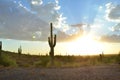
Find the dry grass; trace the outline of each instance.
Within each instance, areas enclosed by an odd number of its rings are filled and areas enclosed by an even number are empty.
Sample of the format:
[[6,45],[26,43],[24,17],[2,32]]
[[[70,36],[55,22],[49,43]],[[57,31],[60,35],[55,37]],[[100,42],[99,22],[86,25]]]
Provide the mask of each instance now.
[[[114,54],[110,55],[104,55],[103,59],[101,60],[99,55],[93,56],[55,56],[55,62],[54,67],[74,67],[89,66],[94,66],[98,65],[97,66],[101,65],[105,65],[118,64],[120,61],[120,56],[119,56],[116,54],[112,55]],[[28,55],[22,54],[20,57],[17,53],[9,52],[4,51],[3,54],[5,54],[11,58],[12,60],[16,61],[16,62],[19,68],[20,67],[51,67],[50,62],[50,57],[48,56],[42,56],[32,55]]]
[[19,58],[19,55],[15,53],[9,52],[3,52],[3,54],[8,55],[10,59],[15,61],[17,63],[18,67],[8,67],[0,66],[0,80],[119,80],[120,78],[120,65],[115,65],[118,64],[120,61],[120,57],[117,55],[104,55],[103,59],[101,60],[99,55],[93,56],[55,56],[55,62],[54,67],[51,68],[50,61],[50,57],[48,56],[39,56],[25,55],[21,55]]

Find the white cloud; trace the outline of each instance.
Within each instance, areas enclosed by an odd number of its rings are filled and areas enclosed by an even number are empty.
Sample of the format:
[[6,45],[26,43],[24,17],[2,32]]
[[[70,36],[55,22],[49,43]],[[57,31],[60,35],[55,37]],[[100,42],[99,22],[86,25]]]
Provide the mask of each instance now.
[[31,2],[32,4],[37,6],[38,5],[42,5],[43,3],[43,1],[41,0],[32,0]]
[[99,6],[99,11],[102,11],[103,7],[104,6]]
[[55,0],[56,4],[56,7],[53,9],[58,10],[62,7],[60,6],[59,5],[59,0]]

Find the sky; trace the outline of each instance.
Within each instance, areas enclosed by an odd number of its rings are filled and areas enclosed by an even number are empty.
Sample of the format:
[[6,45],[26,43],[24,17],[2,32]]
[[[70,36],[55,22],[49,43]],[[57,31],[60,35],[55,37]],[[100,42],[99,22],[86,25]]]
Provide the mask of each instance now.
[[99,54],[103,52],[107,54],[108,53],[118,53],[120,50],[120,0],[0,0],[0,41],[2,41],[3,45],[3,50],[14,51],[12,52],[17,52],[18,47],[21,45],[22,47],[23,53],[36,54],[48,54],[49,52],[48,38],[50,33],[49,28],[50,30],[50,24],[52,21],[54,29],[54,34],[57,34],[57,44],[55,48],[55,52],[57,56],[57,54],[82,55]]

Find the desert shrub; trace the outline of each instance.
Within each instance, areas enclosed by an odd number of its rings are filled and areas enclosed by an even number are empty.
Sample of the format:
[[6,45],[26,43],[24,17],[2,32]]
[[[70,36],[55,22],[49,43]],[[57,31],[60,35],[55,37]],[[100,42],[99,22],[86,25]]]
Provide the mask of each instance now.
[[107,64],[113,63],[117,62],[114,60],[116,59],[116,55],[106,55],[104,59],[103,58],[103,62]]
[[0,56],[0,65],[2,65],[6,67],[9,66],[17,66],[16,61],[15,61],[11,59],[10,58],[8,55],[2,54],[2,56]]
[[58,61],[60,61],[64,63],[72,62],[76,59],[75,58],[74,56],[55,56],[55,59]]
[[117,63],[119,63],[120,65],[120,53],[119,53],[116,58]]
[[42,67],[46,67],[47,65],[50,61],[50,57],[48,56],[44,56],[43,58],[43,56],[39,58],[41,59],[33,64],[37,67],[41,66]]
[[88,60],[90,65],[99,65],[101,61],[100,61],[99,57],[95,56],[92,57]]
[[51,64],[51,62],[47,62],[49,63],[45,66],[48,67],[58,67],[56,68],[61,67],[62,67],[62,62],[55,60],[54,61],[54,65]]
[[54,62],[54,64],[51,64],[50,58],[51,59],[49,56],[41,56],[39,61],[34,62],[34,66],[37,67],[61,67],[62,63],[61,61],[56,59],[55,57]]

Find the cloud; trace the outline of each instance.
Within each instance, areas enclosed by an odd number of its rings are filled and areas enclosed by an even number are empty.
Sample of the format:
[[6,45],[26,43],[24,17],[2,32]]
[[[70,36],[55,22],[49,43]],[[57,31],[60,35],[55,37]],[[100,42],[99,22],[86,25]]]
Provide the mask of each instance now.
[[61,6],[59,6],[59,1],[57,0],[55,0],[55,2],[44,3],[44,1],[40,0],[0,0],[0,38],[11,39],[21,40],[25,40],[32,41],[30,40],[39,41],[47,41],[47,37],[49,36],[50,32],[49,30],[50,26],[49,27],[50,22],[53,22],[54,32],[58,37],[57,36],[58,41],[67,41],[72,40],[82,35],[83,29],[82,31],[82,26],[81,24],[81,28],[75,27],[69,26],[71,25],[66,24],[66,17],[62,17],[64,16],[60,13],[59,14],[59,10]]
[[113,34],[108,34],[101,37],[101,40],[107,42],[112,42],[116,43],[114,42],[120,43],[120,4],[114,4],[110,2],[111,3],[107,3],[106,6],[106,16],[105,16],[107,20],[107,21],[111,23],[111,22],[115,24],[116,25],[114,25],[111,27],[109,27],[109,30],[113,31],[111,33]]
[[83,34],[88,34],[91,30],[91,26],[88,24],[84,23],[80,23],[80,24],[71,25],[72,27],[77,28],[82,31],[80,32]]
[[106,11],[105,9],[106,14],[105,17],[107,21],[106,23],[109,24],[114,23],[112,24],[116,24],[111,27],[109,25],[109,30],[110,30],[109,34],[103,35],[101,35],[101,39],[100,40],[104,42],[109,42],[116,43],[120,43],[120,32],[119,34],[120,30],[120,4],[114,4],[110,2],[111,3],[108,3],[104,6],[106,6]]
[[[0,7],[0,34],[1,38],[15,39],[22,40],[32,40],[32,37],[36,32],[44,30],[47,28],[47,23],[41,19],[36,16],[38,15],[33,14],[33,11],[31,11],[30,6],[26,1],[18,0],[20,1],[16,0],[16,2],[14,2],[15,0],[14,1],[10,0],[1,0],[0,2],[2,7]],[[42,24],[44,27],[43,29],[41,26]],[[43,34],[47,31],[43,32],[41,33]],[[3,4],[5,5],[2,5]],[[26,5],[28,6],[25,6]]]
[[120,35],[112,34],[114,35],[108,35],[110,36],[106,35],[102,36],[100,40],[104,42],[111,42],[116,43],[120,43]]
[[107,10],[106,8],[106,14],[107,12],[106,17],[107,19],[114,22],[120,22],[120,4],[114,5],[116,4],[108,3],[106,5]]
[[61,15],[63,14],[59,13],[60,6],[59,5],[59,1],[57,0],[55,0],[55,2],[44,3],[44,1],[40,0],[0,0],[0,38],[10,39],[25,40],[37,40],[46,41],[48,36],[49,36],[49,23],[52,22],[53,22],[54,28],[56,29],[54,29],[57,35],[59,40],[71,39],[75,37],[80,33],[78,29],[76,34],[76,32],[71,33],[73,34],[68,33],[72,31],[77,28],[72,29],[70,26],[66,24],[65,20],[66,18]]
[[117,24],[109,29],[112,31],[115,32],[120,32],[120,23]]
[[38,6],[43,4],[43,1],[41,0],[31,0],[31,4]]
[[59,42],[64,41],[66,42],[67,41],[71,41],[77,39],[77,38],[82,36],[83,34],[84,33],[80,30],[75,33],[70,35],[68,35],[66,33],[59,31],[57,37],[57,41],[61,41]]
[[79,27],[80,29],[83,25],[87,25],[85,24],[81,24],[83,23],[80,24],[70,25],[74,27]]
[[114,32],[118,31],[116,32],[120,31],[120,4],[116,4],[116,5],[112,3],[107,3],[106,6],[106,17],[108,21],[111,21],[116,23],[116,25],[111,27],[110,30]]

